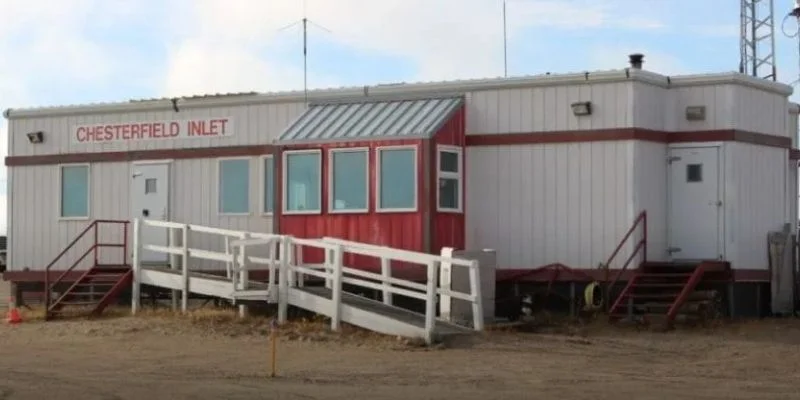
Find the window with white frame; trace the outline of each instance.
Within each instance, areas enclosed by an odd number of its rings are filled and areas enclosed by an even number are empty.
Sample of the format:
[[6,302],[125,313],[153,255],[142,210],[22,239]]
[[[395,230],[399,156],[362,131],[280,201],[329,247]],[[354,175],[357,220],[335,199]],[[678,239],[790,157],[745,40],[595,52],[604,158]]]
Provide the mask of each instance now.
[[237,158],[233,159],[219,159],[219,180],[218,184],[219,192],[219,205],[218,209],[220,214],[246,214],[250,212],[250,190],[249,186],[250,180],[250,159],[246,158]]
[[60,167],[60,214],[61,218],[88,218],[89,214],[89,195],[90,189],[89,184],[89,165],[65,165]]
[[308,214],[321,212],[321,152],[317,150],[284,151],[283,164],[284,187],[283,194],[283,213],[288,214]]
[[398,146],[377,148],[378,164],[377,205],[378,211],[416,211],[417,207],[417,151],[415,146]]
[[344,149],[333,149],[329,151],[329,212],[368,212],[368,148],[346,148]]
[[438,191],[437,195],[438,211],[462,212],[461,198],[463,173],[462,168],[462,150],[455,147],[448,147],[440,146],[437,152]]
[[270,214],[274,212],[274,199],[275,195],[274,188],[274,159],[272,155],[262,157],[262,167],[263,177],[262,182],[263,188],[262,197],[263,195],[262,204],[262,213],[266,214]]

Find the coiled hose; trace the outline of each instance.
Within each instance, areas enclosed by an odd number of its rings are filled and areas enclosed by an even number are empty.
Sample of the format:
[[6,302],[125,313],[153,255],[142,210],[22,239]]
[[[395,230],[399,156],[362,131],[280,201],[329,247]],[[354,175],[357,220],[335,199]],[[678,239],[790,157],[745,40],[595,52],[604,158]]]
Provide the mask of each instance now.
[[602,308],[603,304],[603,299],[602,292],[600,288],[600,284],[596,281],[592,281],[594,282],[589,283],[584,290],[584,311],[596,311]]

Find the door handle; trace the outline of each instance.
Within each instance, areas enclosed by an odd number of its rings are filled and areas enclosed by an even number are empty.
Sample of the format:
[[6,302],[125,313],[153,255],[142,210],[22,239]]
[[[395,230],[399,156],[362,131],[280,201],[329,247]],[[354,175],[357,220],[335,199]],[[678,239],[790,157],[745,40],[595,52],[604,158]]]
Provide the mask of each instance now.
[[722,201],[720,200],[716,200],[718,201],[711,201],[710,200],[709,205],[714,206],[721,207],[722,205]]

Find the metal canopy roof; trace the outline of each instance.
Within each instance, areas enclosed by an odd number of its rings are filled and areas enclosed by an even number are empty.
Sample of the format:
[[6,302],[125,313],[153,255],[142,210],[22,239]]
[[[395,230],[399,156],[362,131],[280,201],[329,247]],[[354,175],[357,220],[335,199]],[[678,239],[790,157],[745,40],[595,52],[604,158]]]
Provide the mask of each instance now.
[[431,138],[439,129],[464,102],[462,95],[452,97],[377,100],[354,102],[348,102],[313,104],[280,135],[278,142],[282,144],[324,141],[332,142],[356,140],[421,138]]

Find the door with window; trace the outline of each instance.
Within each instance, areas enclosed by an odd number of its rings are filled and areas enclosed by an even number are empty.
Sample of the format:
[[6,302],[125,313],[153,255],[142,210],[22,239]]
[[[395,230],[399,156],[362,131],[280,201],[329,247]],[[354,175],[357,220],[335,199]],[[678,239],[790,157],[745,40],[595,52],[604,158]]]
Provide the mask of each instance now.
[[723,257],[721,238],[722,201],[720,187],[720,159],[718,147],[695,147],[691,148],[670,148],[669,169],[669,245],[668,250],[673,260],[692,260],[719,259]]
[[[132,164],[131,193],[132,218],[136,218],[165,221],[169,219],[169,163],[164,163],[150,164]],[[140,232],[143,244],[167,246],[169,241],[167,229],[163,228],[140,225]],[[160,264],[166,264],[169,258],[168,254],[143,250],[140,255],[141,263]]]

